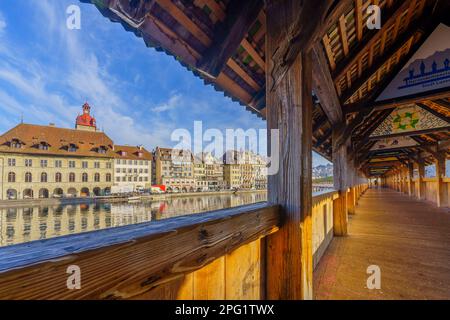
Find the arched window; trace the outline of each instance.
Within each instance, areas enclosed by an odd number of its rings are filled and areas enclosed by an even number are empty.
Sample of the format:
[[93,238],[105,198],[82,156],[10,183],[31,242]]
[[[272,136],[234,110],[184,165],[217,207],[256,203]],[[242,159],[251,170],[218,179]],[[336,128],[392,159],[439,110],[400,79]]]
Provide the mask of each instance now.
[[62,182],[62,177],[61,172],[60,174],[59,172],[55,174],[55,182]]
[[41,172],[41,182],[47,182],[48,181],[47,177],[47,173],[43,172],[42,174]]
[[25,182],[27,183],[31,183],[32,181],[32,174],[30,172],[26,172],[28,173],[25,173]]
[[112,180],[111,174],[109,173],[107,173],[106,176],[106,182],[111,182]]
[[16,176],[14,172],[9,172],[8,175],[8,182],[16,182]]
[[69,173],[69,182],[75,182],[75,173]]
[[94,181],[96,182],[100,182],[100,174],[99,173],[95,173],[94,176]]
[[87,173],[83,173],[82,176],[82,182],[88,182],[88,174]]

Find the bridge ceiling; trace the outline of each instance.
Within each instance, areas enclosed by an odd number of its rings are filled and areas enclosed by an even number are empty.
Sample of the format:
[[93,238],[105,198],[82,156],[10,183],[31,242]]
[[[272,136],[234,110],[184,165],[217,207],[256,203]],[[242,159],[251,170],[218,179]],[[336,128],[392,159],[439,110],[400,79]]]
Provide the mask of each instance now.
[[[125,29],[142,38],[146,45],[171,55],[203,81],[238,102],[263,120],[266,114],[265,92],[266,72],[266,58],[265,45],[266,23],[264,1],[250,0],[80,0],[95,4],[101,13],[112,21],[121,23]],[[322,52],[339,101],[339,106],[344,117],[341,121],[348,130],[354,150],[358,151],[357,157],[369,155],[374,142],[369,139],[370,133],[380,125],[396,105],[378,105],[375,100],[429,36],[448,11],[449,1],[431,0],[339,0],[333,5],[330,17],[316,41],[316,45]],[[313,149],[331,160],[332,150],[332,126],[325,111],[329,108],[313,94]],[[450,94],[443,93],[426,99],[416,99],[409,103],[422,103],[432,112],[448,118],[450,114]],[[366,22],[369,17],[367,7],[376,3],[382,8],[382,27],[378,30],[369,30]],[[417,136],[424,143],[435,144],[450,138],[448,132],[424,132]],[[419,147],[407,147],[413,153]]]

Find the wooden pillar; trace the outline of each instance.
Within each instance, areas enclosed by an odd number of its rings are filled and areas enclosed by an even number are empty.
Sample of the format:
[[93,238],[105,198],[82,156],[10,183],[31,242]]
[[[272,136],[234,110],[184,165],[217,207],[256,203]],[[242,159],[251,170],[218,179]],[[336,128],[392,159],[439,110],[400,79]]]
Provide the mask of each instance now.
[[339,133],[337,130],[333,130],[332,135],[333,146],[332,151],[334,188],[339,191],[339,198],[333,201],[333,228],[335,236],[346,236],[348,233],[348,223],[347,200],[346,180],[347,162],[347,151],[345,146],[338,146],[336,142],[338,141]]
[[348,214],[355,214],[354,197],[354,192],[352,187],[349,187],[347,193],[347,210]]
[[437,206],[439,207],[443,207],[448,206],[448,194],[447,185],[444,181],[446,170],[446,155],[445,153],[441,153],[437,156],[435,164],[436,166],[436,171],[437,185],[436,192]]
[[408,175],[408,194],[411,198],[414,194],[414,189],[413,191],[414,186],[413,179],[413,175],[414,169],[413,162],[409,162],[408,165],[407,169]]
[[418,164],[418,181],[417,179],[418,186],[417,191],[418,189],[418,199],[423,200],[426,198],[425,191],[425,182],[424,184],[423,179],[425,176],[425,166],[424,161],[423,159],[419,159]]
[[275,71],[286,63],[279,51],[288,44],[282,42],[293,23],[299,17],[305,3],[294,0],[284,0],[280,1],[268,1],[266,8],[266,68],[266,97],[269,150],[272,157],[274,148],[271,144],[271,130],[275,129],[279,130],[279,171],[268,178],[268,202],[282,205],[283,223],[279,231],[268,237],[266,243],[266,295],[268,299],[283,299],[292,300],[313,298],[312,289],[313,277],[312,240],[312,99],[312,57],[309,50],[304,50],[293,58],[288,69],[281,76]]

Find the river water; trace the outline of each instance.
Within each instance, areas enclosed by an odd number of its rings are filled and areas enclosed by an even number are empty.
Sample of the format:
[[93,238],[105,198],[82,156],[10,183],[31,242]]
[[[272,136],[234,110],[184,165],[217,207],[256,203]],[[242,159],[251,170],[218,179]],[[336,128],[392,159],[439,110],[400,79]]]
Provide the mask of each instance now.
[[0,209],[0,246],[4,246],[37,240],[107,228],[158,220],[184,215],[198,213],[249,204],[267,200],[267,195],[264,191],[233,195],[218,195],[182,197],[161,201],[130,203],[113,203],[91,204],[62,205],[10,208]]

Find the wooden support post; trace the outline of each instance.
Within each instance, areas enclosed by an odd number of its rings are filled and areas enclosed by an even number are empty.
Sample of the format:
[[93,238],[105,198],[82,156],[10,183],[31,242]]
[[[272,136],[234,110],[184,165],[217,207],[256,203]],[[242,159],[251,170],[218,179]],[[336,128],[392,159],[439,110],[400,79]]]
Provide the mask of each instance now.
[[349,187],[347,193],[347,211],[349,215],[355,214],[354,199],[354,192],[352,187]]
[[447,185],[444,181],[443,178],[445,177],[446,169],[446,155],[444,151],[443,153],[439,153],[436,159],[435,166],[436,164],[436,171],[437,185],[436,192],[437,206],[439,207],[443,207],[448,206],[448,194]]
[[333,228],[335,236],[345,236],[348,234],[347,227],[348,223],[347,200],[346,179],[347,175],[346,171],[347,165],[347,151],[345,146],[337,146],[336,143],[340,134],[338,130],[333,130],[332,135],[332,140],[333,144],[332,153],[333,166],[334,188],[339,191],[339,198],[334,201],[333,206]]
[[335,236],[346,236],[348,233],[347,227],[348,223],[348,217],[346,209],[346,192],[340,192],[339,197],[333,201],[333,230]]
[[413,162],[409,162],[408,165],[408,194],[411,198],[414,194],[414,190],[413,173],[414,171]]
[[292,22],[296,20],[303,9],[302,4],[308,3],[295,0],[285,0],[281,1],[268,1],[266,8],[266,54],[267,58],[266,85],[267,124],[268,130],[269,151],[272,157],[276,156],[271,141],[271,130],[277,129],[279,133],[279,171],[268,176],[268,202],[282,205],[283,223],[278,232],[268,237],[266,243],[266,299],[285,299],[292,300],[313,298],[312,289],[313,277],[312,240],[312,102],[311,96],[312,88],[312,58],[310,50],[304,50],[295,57],[285,73],[278,75],[272,71],[286,63],[278,53],[279,49],[288,44],[279,40],[285,38],[286,30],[290,30]]
[[418,193],[418,199],[423,200],[425,200],[426,197],[425,192],[425,182],[424,184],[423,179],[425,176],[425,166],[424,161],[423,159],[419,159],[418,164],[418,172],[419,176],[417,181],[418,185],[418,189],[417,187]]

